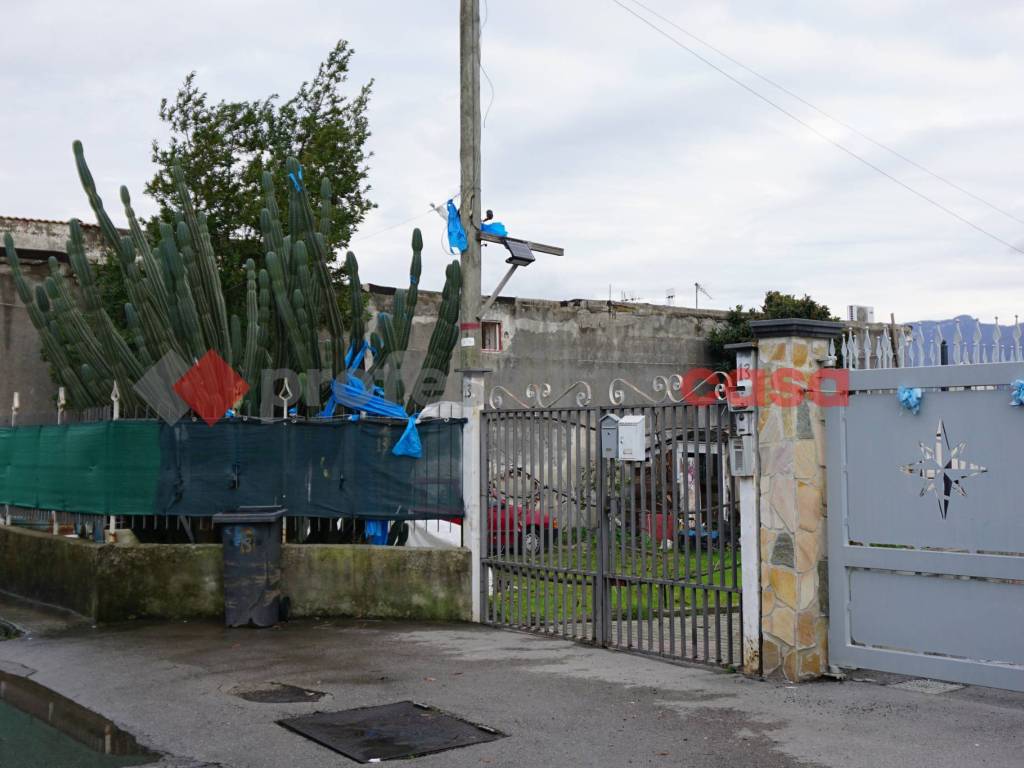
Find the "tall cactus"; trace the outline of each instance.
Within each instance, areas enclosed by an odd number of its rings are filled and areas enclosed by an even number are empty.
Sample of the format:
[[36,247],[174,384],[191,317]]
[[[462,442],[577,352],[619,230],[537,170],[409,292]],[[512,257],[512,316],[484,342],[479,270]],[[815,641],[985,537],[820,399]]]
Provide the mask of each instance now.
[[[169,221],[159,222],[157,241],[151,242],[134,212],[128,190],[122,186],[120,197],[129,226],[127,235],[116,228],[105,209],[79,141],[73,147],[77,172],[106,244],[113,253],[129,295],[118,324],[106,311],[85,248],[80,223],[71,221],[68,254],[73,283],[55,259],[50,259],[50,276],[34,289],[24,277],[11,235],[5,235],[5,249],[19,296],[40,336],[43,352],[74,408],[106,404],[116,382],[124,404],[140,403],[132,385],[170,350],[193,362],[212,349],[241,373],[250,386],[245,400],[250,413],[259,412],[261,370],[282,366],[297,371],[308,404],[315,405],[317,377],[306,375],[327,366],[336,375],[343,371],[346,351],[357,353],[367,335],[363,291],[355,254],[345,254],[346,287],[341,294],[351,317],[347,334],[330,267],[335,260],[327,239],[335,212],[330,181],[322,179],[317,207],[311,203],[298,160],[289,158],[284,169],[290,182],[285,230],[270,172],[263,174],[264,207],[259,218],[265,252],[262,265],[251,259],[245,263],[245,316],[229,316],[205,215],[195,209],[180,168],[173,168],[171,174],[179,207]],[[410,341],[422,267],[422,234],[413,230],[409,288],[397,291],[391,313],[380,313],[373,335],[374,367],[387,366],[387,393],[398,403],[404,399],[402,359]],[[410,413],[442,393],[456,339],[461,278],[457,261],[447,267],[445,287],[425,361],[406,406]]]
[[416,306],[418,302],[418,285],[422,270],[422,255],[423,241],[419,228],[413,230],[412,241],[412,258],[410,266],[409,288],[395,290],[391,314],[382,312],[378,314],[377,323],[380,334],[379,346],[375,346],[376,353],[374,364],[370,372],[372,377],[382,368],[386,369],[384,389],[388,397],[397,402],[402,402],[405,398],[402,368],[408,348]]
[[350,319],[351,327],[348,349],[349,354],[353,355],[357,354],[365,336],[364,304],[363,303],[362,288],[359,276],[358,263],[354,254],[350,250],[346,255],[345,264],[346,274],[348,279]]
[[412,392],[406,404],[406,412],[412,413],[441,396],[444,391],[450,367],[452,354],[458,339],[458,319],[462,285],[462,278],[460,264],[457,260],[451,262],[446,270],[446,279],[438,312],[438,317],[429,341],[426,355]]

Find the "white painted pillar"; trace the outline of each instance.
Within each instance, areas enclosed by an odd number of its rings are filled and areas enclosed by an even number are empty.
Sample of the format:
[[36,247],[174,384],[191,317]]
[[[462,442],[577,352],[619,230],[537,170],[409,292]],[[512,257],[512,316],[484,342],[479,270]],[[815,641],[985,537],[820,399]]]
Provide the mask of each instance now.
[[483,595],[481,587],[482,570],[481,559],[483,542],[481,472],[481,426],[485,386],[484,382],[486,370],[462,370],[463,417],[467,420],[463,428],[462,455],[462,485],[465,514],[463,522],[463,546],[468,547],[471,554],[471,590],[472,622],[480,622],[483,614]]
[[[742,594],[743,670],[745,674],[757,676],[761,674],[761,583],[759,459],[757,445],[757,433],[758,415],[755,396],[754,410],[748,420],[752,430],[752,474],[736,478],[740,517],[740,531]],[[748,376],[752,376],[757,367],[757,344],[732,345],[737,353],[737,369],[743,368],[748,370]]]

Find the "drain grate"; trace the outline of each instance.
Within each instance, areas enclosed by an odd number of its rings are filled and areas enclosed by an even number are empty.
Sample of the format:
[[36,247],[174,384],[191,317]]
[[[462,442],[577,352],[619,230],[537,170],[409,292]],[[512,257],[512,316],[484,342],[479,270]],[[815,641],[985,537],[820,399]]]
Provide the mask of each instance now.
[[247,701],[259,703],[285,703],[312,702],[320,700],[325,694],[325,692],[310,690],[288,684],[276,683],[270,683],[254,687],[236,687],[231,693]]
[[466,746],[493,741],[505,737],[502,733],[461,719],[424,705],[405,701],[392,704],[333,712],[324,712],[278,721],[280,725],[358,762],[365,763],[426,755]]

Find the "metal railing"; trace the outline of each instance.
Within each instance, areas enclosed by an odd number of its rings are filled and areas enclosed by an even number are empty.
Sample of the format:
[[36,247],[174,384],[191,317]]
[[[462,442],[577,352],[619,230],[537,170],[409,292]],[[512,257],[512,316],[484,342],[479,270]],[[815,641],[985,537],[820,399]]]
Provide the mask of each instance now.
[[[973,327],[965,330],[959,318],[953,321],[953,330],[949,339],[944,338],[941,323],[928,323],[929,331],[927,335],[922,325],[912,328],[902,326],[872,331],[869,327],[851,329],[844,333],[839,347],[844,366],[852,370],[860,370],[996,363],[1024,361],[1024,332],[1016,318],[1013,327],[1002,327],[996,317],[990,331],[986,333],[980,320],[973,320]],[[836,349],[830,341],[830,356],[835,357]]]

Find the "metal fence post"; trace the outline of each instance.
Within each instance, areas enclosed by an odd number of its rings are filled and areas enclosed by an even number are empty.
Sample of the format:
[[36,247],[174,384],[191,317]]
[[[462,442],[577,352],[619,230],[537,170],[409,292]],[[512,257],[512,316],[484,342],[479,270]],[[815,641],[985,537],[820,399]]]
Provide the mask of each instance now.
[[609,494],[607,487],[608,477],[606,460],[601,456],[600,429],[600,411],[598,411],[598,499],[598,560],[595,581],[595,597],[593,609],[594,619],[596,626],[595,639],[599,645],[607,645],[610,641],[610,602],[608,598],[607,580],[606,575],[609,571],[608,558],[610,547],[610,529],[609,522],[615,502],[614,494]]
[[[118,385],[115,379],[110,396],[112,407],[112,420],[117,421],[120,417],[120,394]],[[116,541],[116,516],[112,515],[109,518],[109,528],[111,537],[111,541]]]

